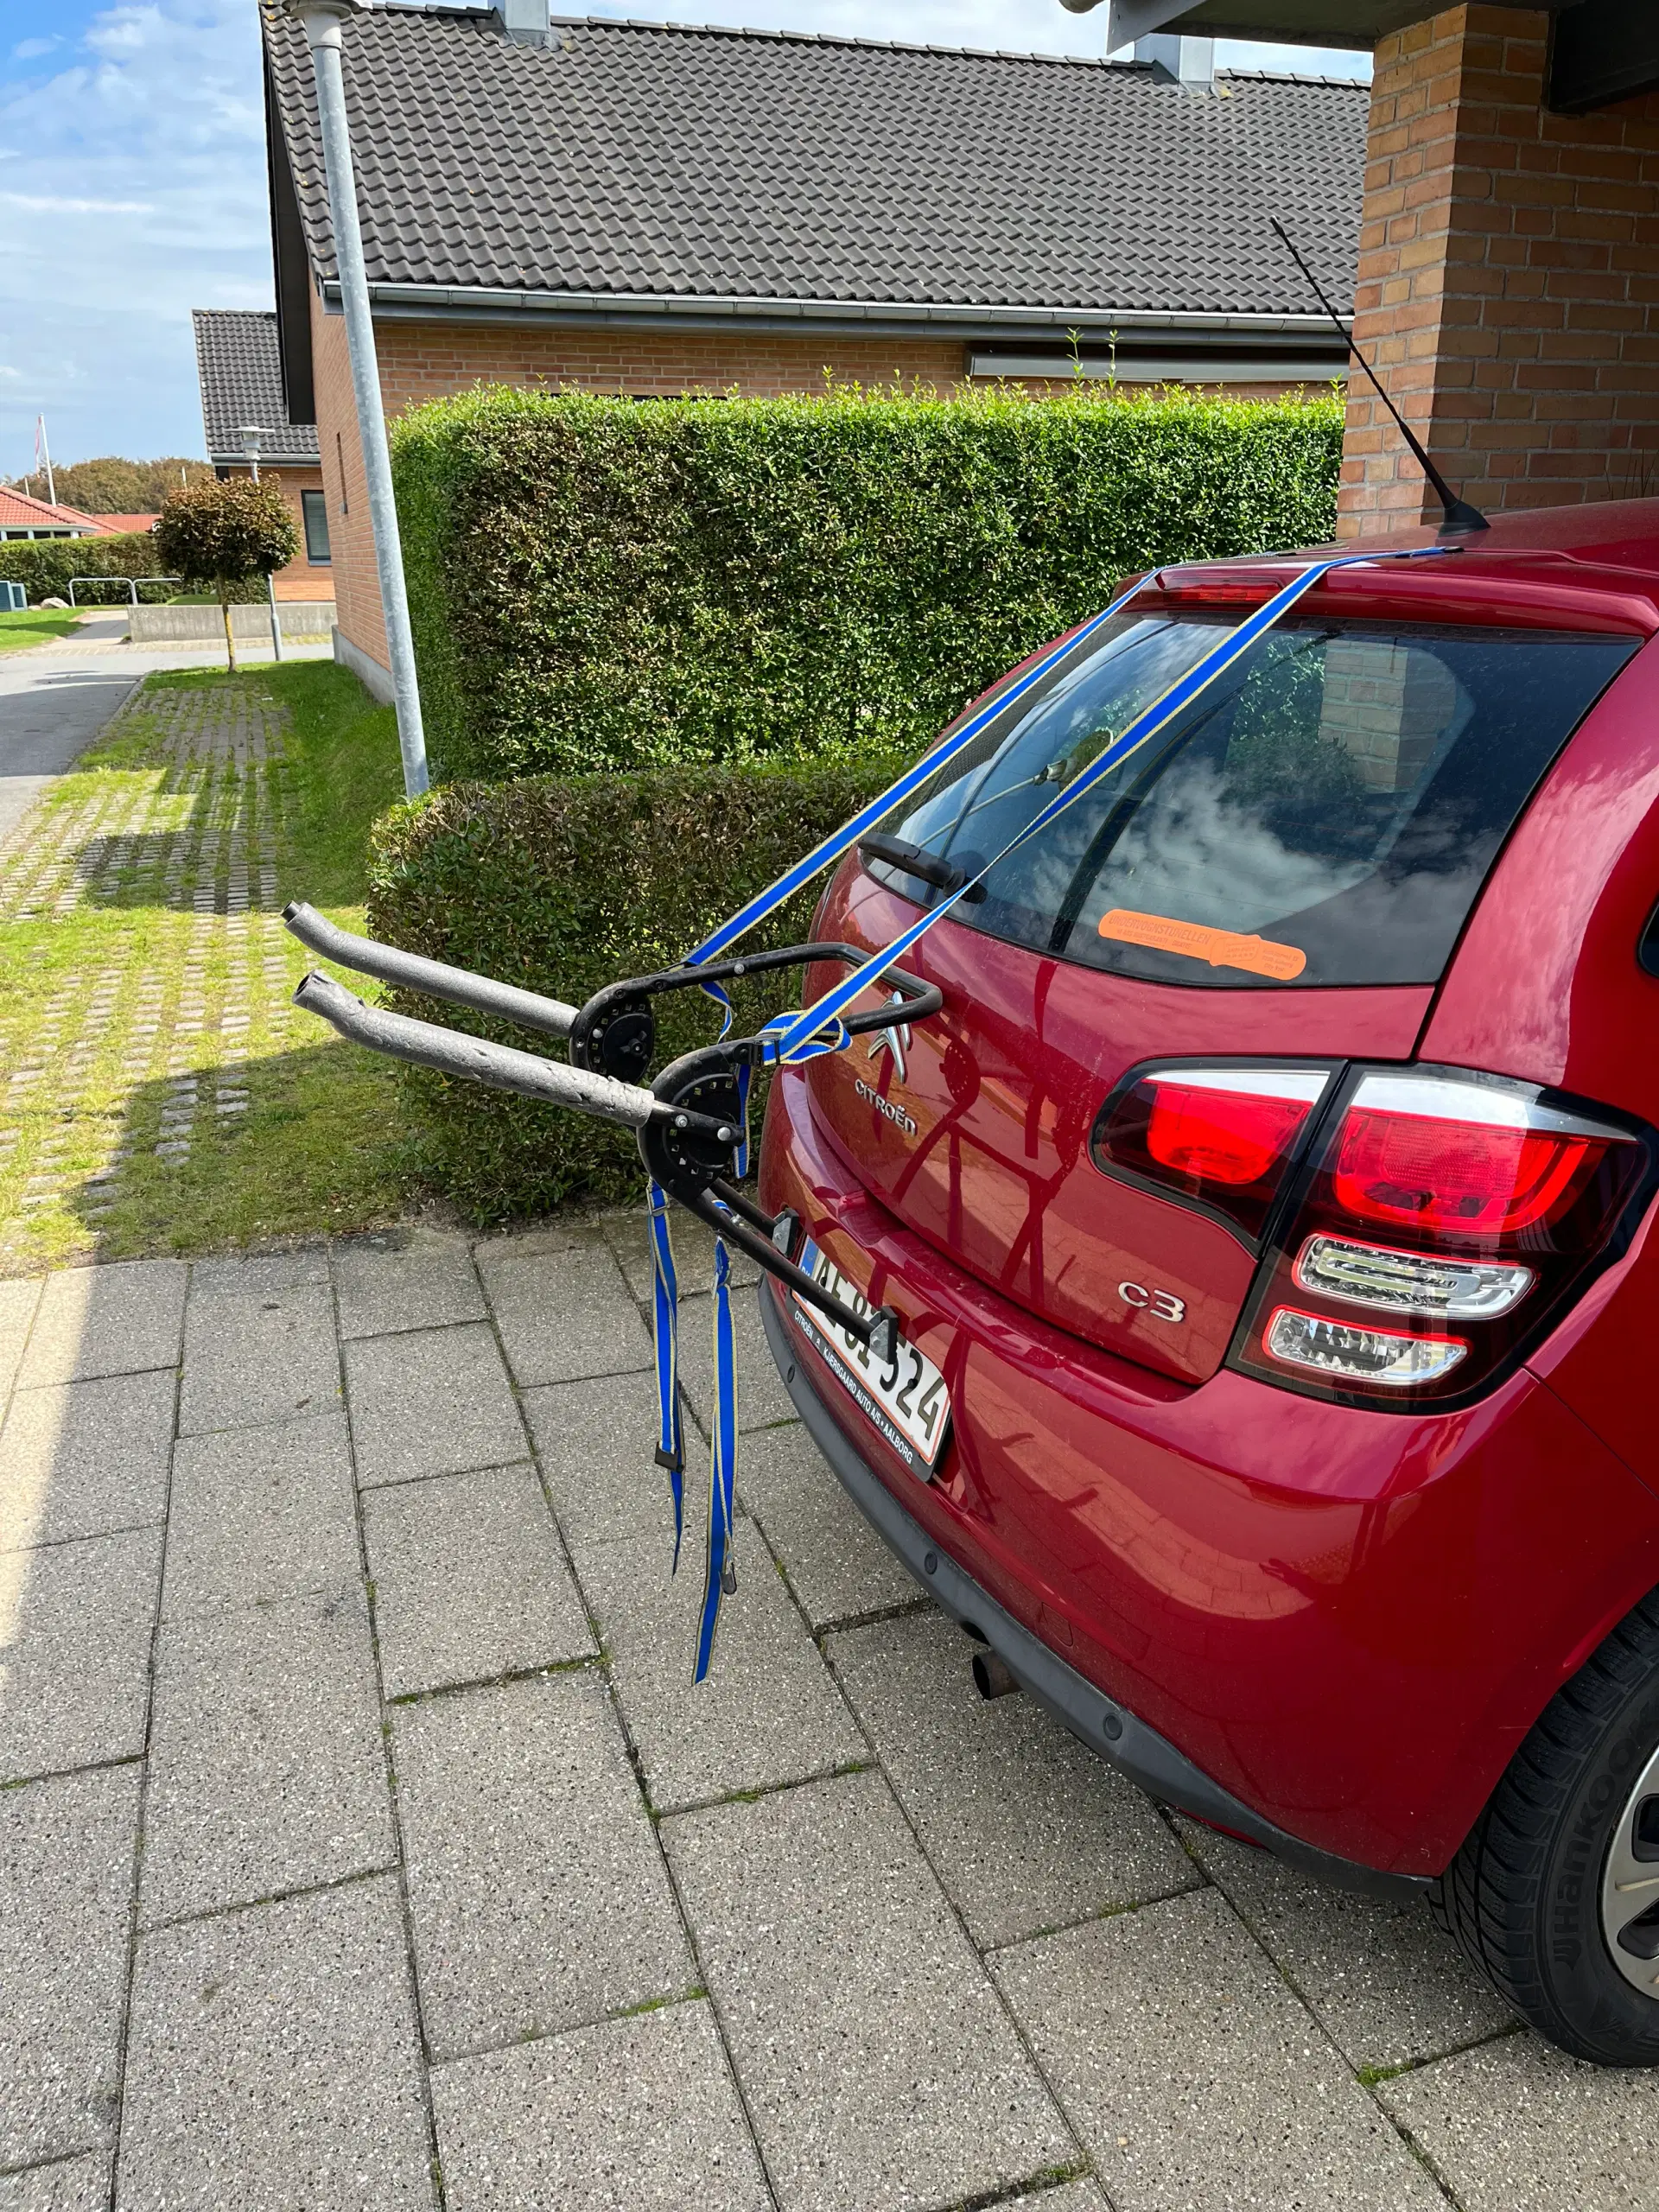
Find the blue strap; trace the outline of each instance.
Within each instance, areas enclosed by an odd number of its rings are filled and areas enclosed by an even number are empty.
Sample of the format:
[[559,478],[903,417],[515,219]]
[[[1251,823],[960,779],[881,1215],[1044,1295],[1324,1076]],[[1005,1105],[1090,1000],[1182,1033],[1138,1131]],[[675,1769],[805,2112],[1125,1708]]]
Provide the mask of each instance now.
[[677,1281],[669,1225],[667,1198],[654,1179],[649,1184],[648,1204],[654,1275],[654,1332],[659,1414],[658,1464],[668,1471],[674,1515],[673,1572],[677,1570],[683,1522],[683,1473],[684,1458],[683,1418],[677,1374]]
[[729,1262],[724,1239],[717,1236],[715,1246],[715,1281],[713,1306],[715,1408],[712,1427],[707,1565],[693,1681],[703,1681],[709,1668],[721,1598],[735,1588],[734,1511],[737,1447],[735,1356],[729,1284]]
[[843,1048],[848,1037],[839,1018],[856,998],[990,874],[1003,860],[1033,839],[1184,710],[1243,655],[1325,575],[1333,569],[1376,560],[1445,553],[1448,548],[1403,549],[1399,555],[1363,554],[1333,557],[1313,563],[1250,615],[1157,699],[969,879],[933,904],[915,923],[839,981],[804,1012],[779,1016],[761,1031],[768,1065],[791,1065]]
[[[829,866],[842,858],[867,830],[928,781],[981,734],[987,726],[1046,677],[1051,671],[1140,592],[1149,580],[1143,578],[1060,642],[965,722],[929,751],[887,790],[747,903],[684,957],[683,965],[699,965],[716,958]],[[709,996],[723,999],[719,985],[704,986]]]

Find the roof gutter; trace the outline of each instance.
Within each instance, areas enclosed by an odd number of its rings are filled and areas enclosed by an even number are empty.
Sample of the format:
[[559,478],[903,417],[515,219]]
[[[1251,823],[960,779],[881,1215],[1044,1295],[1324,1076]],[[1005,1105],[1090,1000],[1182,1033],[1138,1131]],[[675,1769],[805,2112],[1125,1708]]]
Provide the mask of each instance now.
[[[1330,334],[1329,321],[1320,315],[1205,314],[1185,311],[851,301],[741,296],[642,295],[381,283],[368,286],[375,314],[387,319],[546,321],[647,328],[671,321],[683,327],[855,332],[863,334],[902,334],[931,330],[957,337],[1002,335],[1012,330],[1090,331],[1131,337],[1139,333],[1243,337],[1254,342],[1281,337],[1300,345]],[[326,312],[341,312],[339,281],[330,276],[321,286]]]

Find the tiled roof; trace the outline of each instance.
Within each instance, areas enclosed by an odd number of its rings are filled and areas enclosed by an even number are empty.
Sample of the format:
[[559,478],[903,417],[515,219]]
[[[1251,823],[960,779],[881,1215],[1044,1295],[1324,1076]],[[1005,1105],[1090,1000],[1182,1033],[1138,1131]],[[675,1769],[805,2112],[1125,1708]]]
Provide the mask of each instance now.
[[96,518],[103,530],[111,534],[143,534],[149,531],[160,517],[155,512],[111,513],[99,514]]
[[[1343,304],[1351,296],[1368,107],[1366,88],[1348,81],[1246,73],[1221,77],[1215,96],[1193,97],[1145,66],[593,18],[555,18],[549,47],[515,43],[481,10],[383,7],[347,24],[345,63],[369,276],[372,283],[696,299],[1198,315],[1306,315],[1315,303],[1267,224],[1278,214]],[[335,275],[308,56],[301,29],[265,1],[265,31],[276,101],[315,268]]]
[[273,312],[196,309],[194,315],[201,400],[208,457],[217,463],[245,460],[241,427],[257,423],[269,434],[261,442],[261,463],[276,467],[283,463],[318,465],[319,451],[316,428],[289,423],[279,356],[276,317]]
[[0,486],[0,528],[67,531],[79,535],[104,535],[104,519],[62,505],[54,505],[10,486]]

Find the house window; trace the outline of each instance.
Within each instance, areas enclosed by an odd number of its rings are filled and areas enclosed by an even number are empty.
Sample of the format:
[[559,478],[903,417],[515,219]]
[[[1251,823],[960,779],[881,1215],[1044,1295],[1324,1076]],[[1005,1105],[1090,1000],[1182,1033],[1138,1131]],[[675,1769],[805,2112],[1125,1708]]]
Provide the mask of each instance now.
[[327,565],[331,560],[329,534],[325,494],[321,490],[306,490],[301,493],[307,558],[311,565]]

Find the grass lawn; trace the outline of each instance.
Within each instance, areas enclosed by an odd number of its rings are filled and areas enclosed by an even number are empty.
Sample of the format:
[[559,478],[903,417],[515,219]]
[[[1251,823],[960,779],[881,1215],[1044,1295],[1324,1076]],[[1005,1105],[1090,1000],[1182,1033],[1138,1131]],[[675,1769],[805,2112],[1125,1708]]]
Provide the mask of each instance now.
[[0,612],[0,652],[15,651],[70,635],[78,626],[75,612],[30,607],[21,612]]
[[402,794],[395,717],[334,664],[313,662],[229,676],[214,671],[152,677],[72,774],[54,785],[0,862],[0,1274],[16,1274],[96,1249],[102,1258],[198,1252],[385,1223],[401,1211],[408,1191],[407,1148],[391,1065],[346,1044],[288,1001],[311,958],[282,928],[281,904],[304,896],[348,928],[362,927],[366,837],[373,817]]

